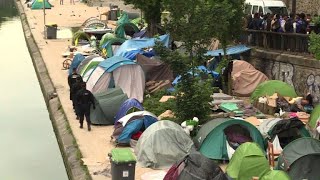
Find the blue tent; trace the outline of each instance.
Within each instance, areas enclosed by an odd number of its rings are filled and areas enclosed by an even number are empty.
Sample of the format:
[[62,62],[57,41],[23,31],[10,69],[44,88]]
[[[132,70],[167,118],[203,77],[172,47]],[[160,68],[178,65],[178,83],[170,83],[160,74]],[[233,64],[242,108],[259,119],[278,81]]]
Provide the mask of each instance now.
[[130,109],[135,108],[139,109],[139,110],[143,111],[144,109],[142,105],[138,100],[134,98],[129,98],[131,99],[128,99],[124,102],[123,103],[120,107],[115,117],[115,125],[118,121],[118,120],[125,116]]
[[114,56],[105,60],[100,63],[99,64],[98,66],[102,67],[107,72],[111,72],[120,67],[121,66],[131,64],[136,64],[136,63],[129,59],[119,56]]
[[[219,73],[218,73],[214,71],[209,70],[204,66],[198,66],[197,69],[201,71],[207,73],[205,74],[210,74],[213,76],[211,77],[217,78],[219,77]],[[181,78],[180,74],[179,77],[178,75],[172,83],[172,84],[174,87],[177,83],[178,85],[178,83]],[[192,74],[192,71],[189,71],[190,74]]]
[[[155,45],[155,40],[156,42],[157,38],[139,38],[135,39],[131,39],[126,41],[120,46],[115,55],[116,56],[124,56],[126,52],[134,50],[138,50],[143,48],[152,47]],[[159,37],[159,41],[160,41],[167,47],[169,47],[169,35],[163,35]]]
[[[228,55],[233,55],[242,53],[247,51],[251,49],[251,48],[248,47],[244,45],[239,45],[231,47],[230,47],[226,49],[227,56]],[[209,51],[204,55],[209,56],[219,56],[219,54],[224,55],[224,53],[223,49],[219,49],[217,50]]]
[[142,118],[136,119],[126,124],[126,125],[123,129],[122,133],[119,136],[117,140],[117,143],[124,144],[129,144],[132,136],[133,135],[142,130],[144,130],[154,123],[157,122],[157,118],[156,118],[152,116],[146,115]]
[[72,73],[73,68],[77,68],[80,64],[85,58],[82,54],[76,54],[73,59],[71,64],[69,68],[69,71],[68,72],[70,76]]
[[137,54],[141,54],[145,56],[150,58],[151,57],[155,56],[155,54],[154,50],[149,51],[145,51],[141,49],[137,49],[139,50],[132,50],[125,53],[124,53],[123,57],[133,60],[137,60],[136,59]]

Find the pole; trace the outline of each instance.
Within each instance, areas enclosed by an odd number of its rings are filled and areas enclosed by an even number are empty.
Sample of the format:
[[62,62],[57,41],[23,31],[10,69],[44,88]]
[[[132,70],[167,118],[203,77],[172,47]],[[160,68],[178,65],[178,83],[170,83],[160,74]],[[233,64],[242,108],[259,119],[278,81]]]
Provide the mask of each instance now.
[[46,17],[45,8],[45,1],[47,0],[43,0],[43,12],[44,26],[44,32],[43,30],[44,34],[44,39],[46,39],[46,20],[45,15]]
[[292,12],[295,16],[296,14],[296,0],[292,0]]

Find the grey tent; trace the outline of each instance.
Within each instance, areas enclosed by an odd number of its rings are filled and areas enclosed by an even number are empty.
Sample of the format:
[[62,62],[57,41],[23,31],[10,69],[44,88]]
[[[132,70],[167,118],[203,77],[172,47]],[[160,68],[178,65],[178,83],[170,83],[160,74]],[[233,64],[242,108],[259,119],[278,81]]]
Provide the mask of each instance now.
[[137,57],[137,62],[142,68],[145,73],[146,81],[155,81],[168,80],[173,81],[174,77],[173,78],[173,73],[168,65],[161,61],[157,59],[152,59],[140,54],[138,54]]
[[148,129],[147,128],[139,139],[135,148],[135,152],[137,157],[137,161],[141,166],[156,169],[165,169],[172,166],[175,162],[183,158],[193,150],[195,150],[193,147],[193,143],[191,139],[184,131],[181,126],[171,121],[165,120],[162,120],[152,124]]
[[285,147],[279,157],[278,164],[276,169],[285,171],[293,180],[300,180],[304,179],[313,180],[318,180],[320,176],[320,168],[319,164],[320,160],[320,141],[313,138],[306,137],[304,138],[300,138],[292,142]]
[[109,89],[108,89],[107,93],[106,91],[94,94],[96,109],[91,108],[90,116],[92,124],[97,125],[113,125],[114,123],[114,118],[121,105],[124,101],[128,99],[127,95],[122,92],[121,88],[115,87],[117,88]]

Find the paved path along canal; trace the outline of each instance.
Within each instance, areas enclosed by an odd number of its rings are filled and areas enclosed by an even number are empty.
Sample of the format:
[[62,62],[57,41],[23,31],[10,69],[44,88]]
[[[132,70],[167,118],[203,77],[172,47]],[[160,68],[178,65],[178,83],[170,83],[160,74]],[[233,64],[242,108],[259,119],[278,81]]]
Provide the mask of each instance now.
[[0,81],[1,85],[0,92],[0,138],[0,179],[35,180],[66,180],[68,178],[63,161],[44,100],[25,40],[20,20],[13,3],[0,4],[0,40],[1,38],[0,49],[1,54],[0,63],[1,70],[0,73]]

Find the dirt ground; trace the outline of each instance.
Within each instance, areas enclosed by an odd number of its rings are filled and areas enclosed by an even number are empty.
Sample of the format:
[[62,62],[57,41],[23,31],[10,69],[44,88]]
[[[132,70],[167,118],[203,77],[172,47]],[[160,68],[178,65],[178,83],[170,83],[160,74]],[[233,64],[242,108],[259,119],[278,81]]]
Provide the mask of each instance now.
[[[87,165],[93,180],[100,180],[111,179],[110,174],[110,163],[108,158],[108,154],[114,147],[112,143],[110,143],[110,137],[113,131],[113,126],[93,126],[91,132],[88,132],[86,128],[82,129],[79,128],[79,123],[74,114],[71,102],[69,99],[69,88],[67,82],[67,71],[62,69],[62,62],[66,59],[61,56],[71,44],[70,33],[57,34],[61,37],[63,36],[66,38],[52,40],[44,39],[43,30],[44,32],[44,18],[42,10],[32,10],[25,5],[23,6],[34,37],[39,48],[59,97],[71,127],[73,133],[77,141],[83,157],[84,164]],[[52,0],[48,2],[55,6],[51,9],[46,10],[46,24],[55,23],[57,24],[59,29],[67,29],[71,27],[78,27],[87,19],[91,17],[99,17],[101,13],[109,10],[109,7],[90,7],[78,1],[75,1],[75,5],[71,5],[68,0],[64,0],[64,5],[60,5],[58,0]],[[153,170],[136,166],[136,179],[140,179],[141,175]],[[115,0],[111,1],[115,4]],[[130,6],[125,8],[130,9]]]

